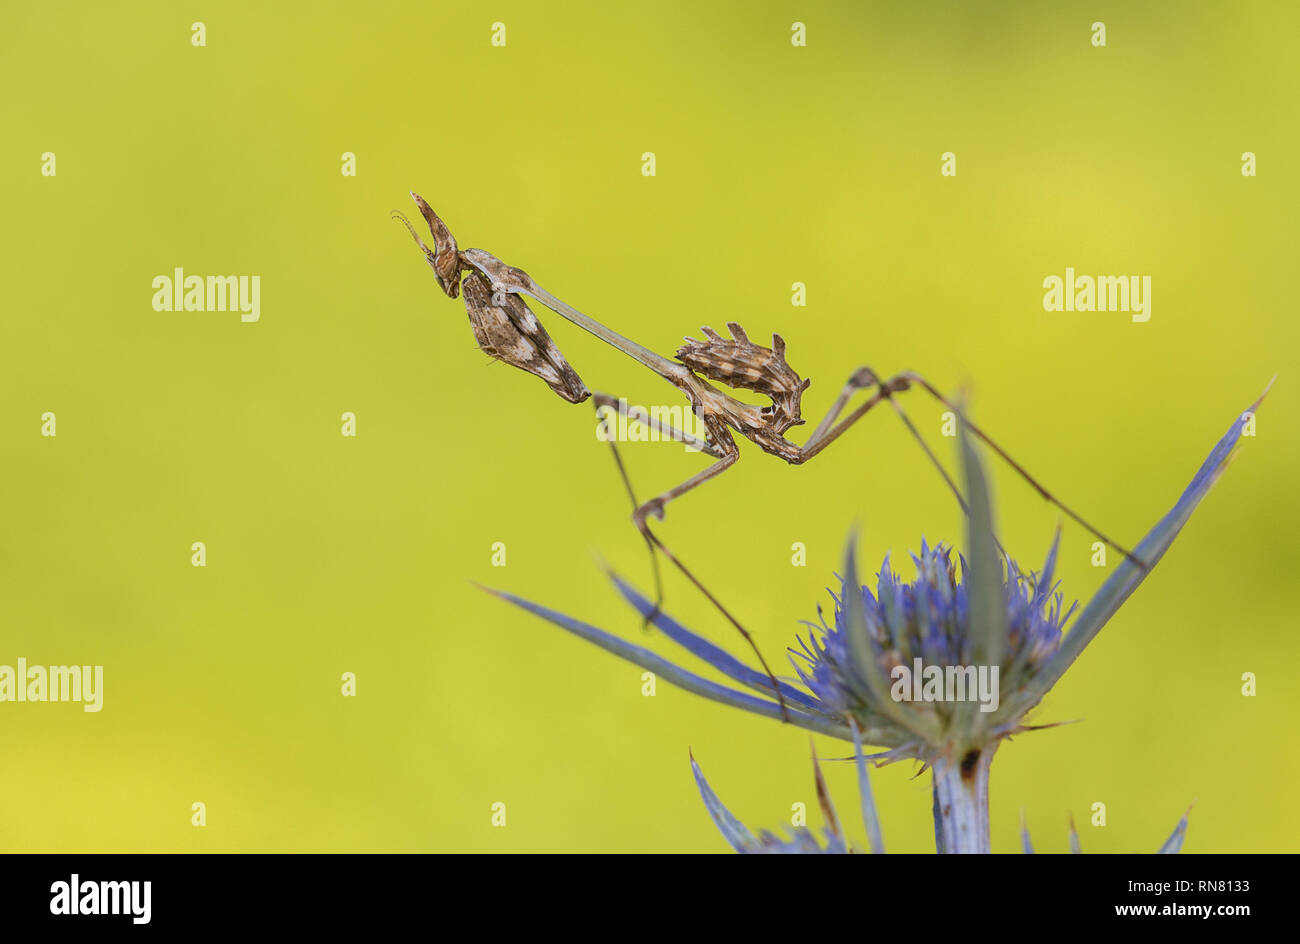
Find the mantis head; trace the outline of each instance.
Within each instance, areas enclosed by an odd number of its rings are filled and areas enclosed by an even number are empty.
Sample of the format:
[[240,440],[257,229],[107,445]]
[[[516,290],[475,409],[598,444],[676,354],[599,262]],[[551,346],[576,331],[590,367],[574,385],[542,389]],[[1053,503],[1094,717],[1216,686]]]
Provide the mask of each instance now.
[[447,227],[422,197],[412,191],[410,194],[428,225],[435,245],[431,250],[424,242],[406,216],[397,211],[393,211],[393,217],[403,222],[424,254],[437,279],[440,288],[451,298],[457,298],[460,290],[460,276],[462,265],[457,243]]

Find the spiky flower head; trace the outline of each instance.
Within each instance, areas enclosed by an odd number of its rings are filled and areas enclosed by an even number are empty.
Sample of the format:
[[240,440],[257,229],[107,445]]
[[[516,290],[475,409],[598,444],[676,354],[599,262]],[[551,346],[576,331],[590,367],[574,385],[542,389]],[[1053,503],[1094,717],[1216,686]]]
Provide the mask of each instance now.
[[893,748],[893,756],[913,756],[929,760],[949,743],[971,744],[984,737],[994,739],[1023,730],[1020,723],[1026,709],[1008,711],[1002,694],[1020,690],[1060,648],[1063,626],[1075,609],[1063,610],[1063,596],[1053,582],[1059,533],[1040,572],[1026,573],[1011,559],[998,576],[1000,606],[1005,626],[1001,664],[996,666],[976,665],[976,641],[971,630],[970,566],[947,545],[921,542],[920,552],[911,556],[916,575],[908,582],[895,571],[887,554],[878,572],[874,588],[843,579],[834,600],[833,620],[828,624],[819,606],[819,623],[806,623],[810,630],[790,652],[796,673],[817,702],[817,709],[830,717],[853,718],[859,728],[873,733],[872,741]]

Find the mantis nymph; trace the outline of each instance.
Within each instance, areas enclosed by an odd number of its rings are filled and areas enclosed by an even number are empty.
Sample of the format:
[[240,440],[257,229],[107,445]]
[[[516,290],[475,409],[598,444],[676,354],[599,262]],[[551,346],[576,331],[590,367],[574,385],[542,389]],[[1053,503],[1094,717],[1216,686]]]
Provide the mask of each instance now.
[[[664,438],[684,443],[712,458],[714,463],[674,487],[646,501],[638,502],[612,436],[608,439],[634,508],[633,520],[650,549],[656,588],[656,610],[662,601],[662,583],[655,551],[662,552],[716,606],[750,643],[780,699],[780,687],[747,630],[680,561],[649,528],[648,518],[662,519],[667,504],[731,468],[740,454],[733,432],[791,464],[800,465],[817,456],[874,407],[887,402],[900,417],[966,511],[966,500],[898,403],[898,395],[918,387],[962,419],[968,429],[1036,489],[1040,495],[1101,540],[1141,566],[1145,565],[1061,502],[966,417],[959,408],[919,374],[908,370],[883,378],[867,366],[852,372],[830,409],[802,446],[785,437],[787,431],[806,422],[801,416],[801,397],[810,384],[787,363],[785,341],[774,333],[771,348],[754,343],[739,324],[728,322],[729,338],[703,327],[704,341],[686,338],[674,361],[642,347],[553,296],[521,270],[480,249],[460,250],[449,229],[420,196],[410,193],[430,229],[434,248],[430,249],[404,215],[396,212],[423,252],[443,291],[452,299],[462,294],[478,345],[492,357],[539,376],[562,398],[576,404],[592,398],[597,408],[618,409],[618,398],[589,391],[524,301],[525,295],[622,351],[673,385],[684,395],[706,432],[702,439],[649,416],[632,416]],[[715,386],[711,381],[766,396],[771,405],[759,406],[743,402]],[[867,397],[841,420],[849,401],[861,390]]]

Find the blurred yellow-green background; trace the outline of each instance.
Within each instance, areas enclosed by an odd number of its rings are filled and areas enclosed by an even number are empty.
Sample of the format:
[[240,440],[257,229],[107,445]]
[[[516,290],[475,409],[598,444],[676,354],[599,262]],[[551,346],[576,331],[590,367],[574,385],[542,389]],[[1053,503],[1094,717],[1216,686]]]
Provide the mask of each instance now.
[[[1041,851],[1063,851],[1072,812],[1086,852],[1153,851],[1195,799],[1185,851],[1297,851],[1296,436],[1297,7],[1290,3],[503,3],[6,4],[0,36],[3,318],[0,329],[0,663],[104,664],[105,710],[90,715],[74,705],[0,704],[0,848],[11,851],[724,850],[689,776],[688,746],[731,809],[752,826],[783,827],[800,801],[818,826],[806,734],[660,686],[644,698],[638,670],[478,591],[471,581],[506,588],[667,652],[605,583],[601,560],[647,586],[650,566],[589,405],[569,407],[532,376],[488,361],[390,210],[423,193],[460,239],[524,268],[552,292],[647,346],[670,354],[684,334],[739,319],[756,339],[783,333],[814,425],[854,367],[914,368],[969,396],[975,416],[1033,472],[1121,540],[1135,541],[1171,504],[1232,418],[1281,375],[1240,455],[1157,570],[1040,708],[1037,721],[1083,719],[1004,746],[992,771],[993,849],[1015,851],[1021,807]],[[660,533],[743,619],[774,662],[825,595],[854,521],[869,561],[963,534],[959,510],[896,419],[880,413],[802,469],[748,448],[730,473],[671,506]],[[1065,271],[1152,276],[1152,317],[1043,311],[1042,279]],[[671,388],[572,324],[540,314],[587,385],[645,404],[675,403]],[[192,274],[259,274],[262,315],[153,311],[151,280],[179,266]],[[874,777],[890,851],[933,851],[928,779],[899,764]],[[1005,544],[1031,567],[1040,563],[1059,516],[1002,466],[994,481]],[[660,492],[705,464],[676,446],[627,445],[625,454],[641,494]],[[1068,596],[1086,598],[1101,582],[1086,531],[1067,526],[1062,574]],[[680,578],[668,578],[669,611],[730,647],[731,631]],[[832,763],[827,775],[857,838],[852,769]],[[916,396],[909,408],[947,461],[937,408]],[[1241,696],[1241,673],[1258,673],[1258,696]],[[341,673],[357,673],[357,697],[341,697]],[[1106,803],[1107,826],[1088,826],[1092,803]],[[207,567],[190,566],[194,541],[207,543]],[[792,283],[807,283],[807,307],[791,306]],[[339,434],[344,411],[357,414],[357,437]],[[807,567],[791,566],[792,543],[807,544]],[[207,804],[207,827],[191,826],[192,803]],[[1257,154],[1258,177],[1241,175],[1244,151]],[[44,412],[57,414],[57,437],[40,435]],[[507,566],[492,567],[493,542],[506,543]],[[791,45],[793,22],[806,23],[807,46]]]

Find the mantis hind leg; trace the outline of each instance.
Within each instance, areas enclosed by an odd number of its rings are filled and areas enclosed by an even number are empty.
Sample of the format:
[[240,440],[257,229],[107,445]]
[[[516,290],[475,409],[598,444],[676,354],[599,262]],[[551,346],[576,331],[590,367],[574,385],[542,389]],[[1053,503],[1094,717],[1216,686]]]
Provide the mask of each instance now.
[[750,633],[722,603],[664,543],[650,528],[647,519],[652,515],[662,519],[664,506],[670,501],[726,470],[738,459],[740,453],[733,442],[726,442],[727,449],[689,435],[650,418],[645,424],[661,431],[668,430],[678,434],[679,441],[688,442],[692,439],[703,445],[700,450],[718,459],[714,464],[672,489],[644,503],[639,503],[614,436],[609,430],[607,414],[601,412],[601,407],[618,406],[619,400],[598,392],[593,398],[606,439],[610,446],[621,478],[634,509],[633,520],[649,551],[655,588],[654,607],[643,615],[643,629],[655,622],[661,612],[664,595],[662,576],[658,555],[663,554],[739,632],[749,645],[769,679],[773,693],[785,717],[789,721],[787,707],[779,683]]

